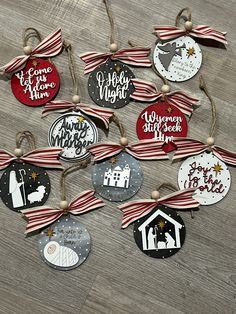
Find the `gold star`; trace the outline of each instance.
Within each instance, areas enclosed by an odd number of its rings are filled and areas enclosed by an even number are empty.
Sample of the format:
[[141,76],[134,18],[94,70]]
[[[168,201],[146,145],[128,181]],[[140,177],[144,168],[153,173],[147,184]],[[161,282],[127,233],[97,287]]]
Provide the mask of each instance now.
[[192,48],[188,48],[187,51],[188,59],[191,55],[192,57],[195,53],[195,51],[193,47]]
[[31,178],[35,181],[39,175],[37,172],[33,171],[31,174]]
[[117,64],[114,69],[115,69],[116,72],[119,73],[121,69],[122,68],[118,65],[120,64]]
[[218,161],[217,164],[214,165],[213,170],[214,172],[215,170],[215,172],[216,177],[219,172],[220,174],[223,169],[219,163]]
[[77,119],[78,124],[79,123],[83,123],[85,119],[83,116],[79,116]]
[[113,165],[114,164],[117,162],[117,157],[112,157],[109,162]]
[[35,68],[38,64],[39,63],[35,60],[34,61],[33,59],[32,64]]
[[47,235],[49,238],[50,240],[51,238],[55,233],[53,230],[53,228],[52,230],[50,226],[49,229],[47,231]]
[[173,109],[170,107],[169,106],[166,110],[169,114],[172,113]]
[[159,226],[161,230],[162,231],[165,225],[165,223],[162,219],[158,224],[158,228]]

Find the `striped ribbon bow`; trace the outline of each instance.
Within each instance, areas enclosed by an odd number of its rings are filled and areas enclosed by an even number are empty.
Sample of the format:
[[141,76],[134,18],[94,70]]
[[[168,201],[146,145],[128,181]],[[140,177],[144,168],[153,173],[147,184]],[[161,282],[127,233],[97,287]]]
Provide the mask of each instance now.
[[174,160],[202,153],[210,149],[214,155],[226,163],[231,165],[236,166],[236,153],[231,152],[220,147],[215,145],[211,146],[207,145],[202,142],[197,140],[189,139],[174,138],[173,141],[177,147],[177,151],[175,153],[173,157],[173,161]]
[[94,160],[99,161],[113,156],[118,154],[123,151],[127,152],[129,154],[138,159],[145,160],[156,160],[169,159],[168,155],[161,149],[164,143],[163,141],[156,140],[150,139],[152,140],[141,140],[136,144],[132,144],[125,146],[119,144],[113,143],[101,143],[89,145],[87,148],[92,155],[94,155]]
[[45,168],[52,168],[63,169],[63,167],[58,158],[59,153],[62,151],[62,148],[56,147],[45,147],[47,148],[42,148],[36,149],[27,153],[20,157],[17,157],[13,154],[5,150],[0,150],[0,170],[4,169],[10,165],[13,162],[20,159],[23,162],[33,164],[33,165]]
[[56,56],[61,51],[62,47],[62,36],[61,29],[58,29],[57,31],[52,34],[48,36],[35,47],[29,55],[24,55],[18,56],[14,58],[8,63],[0,68],[0,71],[2,71],[6,73],[12,73],[17,72],[23,68],[24,68],[26,63],[29,58],[36,57],[46,58]]
[[[157,100],[162,98],[163,94],[162,92],[158,92],[156,85],[152,83],[138,79],[132,79],[133,84],[135,88],[135,90],[131,95],[130,97],[138,101],[149,102],[153,102]],[[193,111],[193,106],[197,106],[198,99],[189,96],[183,92],[179,91],[173,91],[175,92],[170,92],[165,94],[167,97],[167,102],[172,105],[179,109],[180,111],[189,116],[191,116],[191,115]]]
[[74,215],[78,215],[86,213],[86,212],[94,210],[105,205],[103,201],[94,196],[95,191],[91,190],[87,190],[79,194],[70,202],[66,211],[63,209],[51,207],[44,206],[21,210],[21,212],[28,220],[25,233],[26,234],[42,228],[46,226],[51,224],[57,220],[66,212]]
[[127,49],[118,50],[118,51],[114,53],[110,52],[101,53],[94,51],[87,52],[82,54],[79,56],[86,64],[84,72],[85,74],[89,73],[95,69],[98,66],[106,62],[109,58],[113,60],[117,60],[121,61],[126,64],[135,66],[150,67],[153,63],[147,58],[151,51],[151,49],[149,48],[129,48]]
[[225,37],[227,33],[225,32],[221,32],[214,29],[207,25],[199,25],[197,26],[193,26],[192,30],[183,29],[173,26],[154,26],[154,31],[159,38],[164,41],[170,40],[182,36],[187,35],[198,38],[201,38],[214,40],[220,42],[227,45],[227,41]]
[[186,209],[195,208],[199,206],[199,202],[193,199],[193,194],[196,189],[194,188],[182,190],[170,194],[161,198],[157,200],[153,199],[143,199],[131,201],[117,207],[123,212],[122,223],[122,228],[125,228],[135,221],[145,216],[151,212],[156,206],[161,205],[167,206],[176,209]]
[[113,111],[109,109],[99,108],[92,107],[81,103],[77,104],[72,103],[67,101],[60,100],[58,101],[53,101],[46,103],[46,104],[42,113],[42,117],[46,116],[51,113],[64,113],[71,110],[76,109],[89,116],[100,119],[104,124],[107,129],[109,126],[109,120],[113,115]]

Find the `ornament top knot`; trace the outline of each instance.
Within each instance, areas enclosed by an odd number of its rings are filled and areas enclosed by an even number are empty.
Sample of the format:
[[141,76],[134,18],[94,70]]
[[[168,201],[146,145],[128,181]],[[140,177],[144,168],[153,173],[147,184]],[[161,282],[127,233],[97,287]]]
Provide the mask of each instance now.
[[214,138],[212,137],[208,137],[206,141],[209,146],[215,145],[214,144]]
[[112,52],[116,52],[118,49],[118,45],[116,43],[112,43],[111,45],[110,43],[110,51]]
[[160,192],[155,190],[155,192],[154,190],[151,194],[151,198],[155,200],[159,199],[160,197]]
[[127,146],[128,144],[128,139],[125,137],[121,137],[120,140],[120,144],[123,146]]
[[186,30],[189,31],[191,31],[193,27],[193,23],[190,21],[186,21],[184,25]]
[[75,105],[76,104],[80,102],[80,96],[78,95],[73,95],[72,97],[72,101]]
[[23,154],[23,152],[21,148],[15,148],[14,153],[15,156],[17,157],[21,157]]
[[32,53],[32,49],[30,45],[29,47],[28,45],[24,47],[23,46],[23,50],[26,55],[30,55]]
[[161,92],[167,94],[165,93],[169,93],[170,92],[170,88],[169,85],[165,84],[161,87]]

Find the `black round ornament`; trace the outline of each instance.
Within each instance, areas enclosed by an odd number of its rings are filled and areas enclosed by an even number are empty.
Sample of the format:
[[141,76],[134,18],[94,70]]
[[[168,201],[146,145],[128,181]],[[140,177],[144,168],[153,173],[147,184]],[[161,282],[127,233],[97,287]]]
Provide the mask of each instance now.
[[39,206],[43,205],[47,200],[49,196],[50,190],[50,181],[47,172],[42,168],[30,164],[15,162],[8,167],[2,175],[0,182],[0,193],[2,200],[7,207],[17,212],[23,209]]
[[109,59],[107,62],[95,68],[91,73],[88,80],[88,91],[90,96],[95,103],[100,106],[105,107],[114,108],[112,109],[120,108],[128,104],[130,100],[130,96],[134,91],[134,87],[131,81],[132,78],[134,78],[134,74],[132,72],[127,66],[122,63],[115,60]]
[[182,219],[176,211],[168,207],[162,205],[158,205],[151,213],[140,219],[135,222],[133,231],[135,240],[137,245],[142,252],[151,257],[156,258],[165,258],[169,257],[173,255],[179,251],[183,245],[185,238],[186,231],[184,223]]

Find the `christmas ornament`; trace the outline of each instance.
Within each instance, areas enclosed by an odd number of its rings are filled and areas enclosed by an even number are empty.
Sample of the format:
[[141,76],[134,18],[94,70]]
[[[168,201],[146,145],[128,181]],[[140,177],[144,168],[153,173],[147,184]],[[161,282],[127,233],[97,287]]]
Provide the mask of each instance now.
[[102,197],[111,201],[123,201],[132,197],[140,188],[142,184],[143,175],[141,167],[139,163],[136,159],[147,160],[157,160],[168,159],[167,154],[162,149],[163,141],[153,140],[143,140],[136,144],[128,144],[128,140],[125,135],[125,130],[123,126],[120,122],[117,116],[113,115],[113,121],[118,126],[121,136],[119,144],[113,143],[101,143],[88,146],[88,150],[94,157],[95,162],[92,168],[92,179],[93,185],[98,194],[102,196]]
[[69,66],[71,76],[73,85],[74,94],[72,97],[72,102],[61,100],[48,102],[43,111],[43,117],[44,117],[51,113],[64,113],[53,122],[49,130],[48,141],[50,146],[59,146],[63,148],[63,152],[61,154],[61,158],[66,161],[75,161],[84,159],[88,157],[90,153],[85,149],[88,145],[96,143],[98,140],[98,131],[96,126],[89,117],[103,123],[107,129],[109,126],[109,120],[112,116],[114,112],[109,109],[101,109],[89,106],[80,102],[80,97],[78,94],[78,82],[75,72],[75,65],[72,52],[72,46],[64,41],[64,47],[68,54]]
[[61,177],[61,197],[60,208],[47,206],[34,208],[21,211],[28,221],[25,233],[27,234],[46,227],[41,233],[39,237],[39,252],[41,257],[45,262],[49,266],[59,270],[68,270],[73,269],[79,266],[85,261],[89,254],[91,245],[91,239],[87,228],[80,222],[70,217],[70,214],[75,215],[79,215],[101,207],[105,205],[101,200],[94,196],[94,190],[88,190],[78,194],[69,204],[66,200],[65,191],[65,179],[67,175],[75,171],[86,167],[90,163],[90,159],[87,159],[79,164],[68,168],[63,171]]
[[[157,70],[170,81],[180,82],[185,81],[195,76],[201,67],[202,59],[202,53],[200,48],[193,38],[213,40],[223,44],[227,44],[226,37],[225,39],[226,32],[220,32],[206,25],[202,25],[194,26],[191,20],[191,13],[189,8],[185,8],[180,11],[176,19],[176,27],[168,26],[154,26],[154,32],[161,41],[155,47],[153,59]],[[180,28],[180,18],[185,11],[187,12],[187,16],[185,19],[184,29]]]
[[111,10],[108,5],[108,1],[104,0],[111,27],[110,46],[110,52],[101,53],[94,51],[87,52],[80,55],[80,57],[86,64],[84,73],[86,74],[90,73],[88,81],[88,92],[93,101],[98,105],[104,107],[109,107],[115,109],[120,108],[128,104],[130,100],[130,96],[134,90],[131,80],[134,76],[131,70],[125,65],[148,67],[151,66],[151,61],[147,58],[150,53],[150,48],[142,48],[138,47],[118,50],[118,46],[114,37],[114,22]]
[[181,91],[170,92],[170,88],[166,79],[159,73],[155,71],[158,76],[162,79],[164,84],[159,93],[155,84],[137,79],[132,80],[136,91],[130,97],[138,101],[145,102],[153,102],[153,104],[144,109],[139,116],[136,125],[136,131],[139,139],[156,139],[164,141],[163,149],[165,152],[169,152],[176,148],[172,140],[175,137],[186,137],[188,128],[187,119],[184,115],[191,116],[195,106],[197,105],[198,99],[189,96],[185,93]]
[[[62,46],[62,38],[61,29],[59,29],[55,32],[47,37],[43,40],[41,40],[41,36],[37,30],[33,28],[27,28],[24,33],[24,49],[25,56],[17,56],[8,63],[0,68],[4,73],[12,73],[11,84],[12,91],[15,97],[23,104],[34,107],[42,105],[54,98],[58,92],[60,84],[60,78],[56,68],[51,61],[43,59],[41,58],[47,58],[55,56],[60,53]],[[34,49],[27,45],[28,39],[33,36],[38,38],[40,42]],[[30,30],[31,32],[27,35]]]
[[144,199],[131,201],[118,207],[123,213],[122,224],[122,228],[126,228],[131,223],[135,222],[133,231],[136,244],[142,252],[151,257],[158,258],[164,258],[172,256],[180,250],[184,243],[186,230],[183,220],[175,210],[184,209],[182,210],[197,208],[199,204],[193,197],[195,189],[187,189],[178,191],[161,198],[160,197],[159,188],[164,187],[173,188],[173,186],[168,184],[162,184],[157,190],[152,192],[152,199]]
[[178,149],[173,156],[173,160],[188,157],[183,163],[180,168],[178,176],[178,181],[180,188],[191,188],[193,187],[197,189],[194,197],[201,205],[208,205],[216,203],[226,196],[229,190],[231,181],[230,177],[230,173],[226,164],[236,166],[236,154],[220,147],[215,145],[213,136],[216,122],[216,109],[214,101],[210,95],[206,86],[205,82],[201,76],[200,79],[200,87],[205,93],[211,102],[212,112],[212,121],[210,133],[207,139],[206,144],[200,141],[192,139],[184,139],[178,138],[173,140]]
[[[42,168],[49,168],[62,169],[62,166],[58,160],[58,156],[62,149],[60,148],[46,148],[36,149],[33,134],[28,131],[19,132],[16,137],[16,148],[13,154],[5,150],[0,149],[0,170],[6,169],[2,175],[0,182],[0,192],[1,198],[5,205],[12,210],[19,211],[22,209],[42,205],[47,201],[50,191],[50,181],[47,172]],[[24,155],[20,145],[24,139],[27,139],[31,147],[31,151],[25,154]]]

